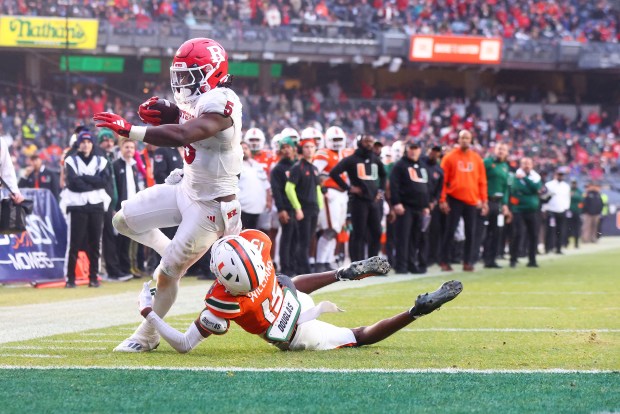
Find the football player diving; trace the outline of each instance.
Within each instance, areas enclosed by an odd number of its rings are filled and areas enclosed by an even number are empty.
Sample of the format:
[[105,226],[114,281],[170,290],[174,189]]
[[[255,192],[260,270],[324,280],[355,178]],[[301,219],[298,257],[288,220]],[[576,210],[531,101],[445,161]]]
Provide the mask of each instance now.
[[239,236],[228,236],[218,240],[212,248],[211,268],[217,278],[205,298],[205,307],[184,334],[180,332],[163,321],[153,309],[150,282],[145,283],[139,297],[139,310],[142,315],[176,351],[183,353],[189,352],[208,336],[226,334],[232,320],[246,331],[258,335],[281,350],[327,350],[345,347],[354,347],[376,343],[395,333],[417,319],[432,312],[456,297],[464,289],[460,281],[450,281],[443,284],[438,290],[418,296],[413,307],[390,318],[381,320],[372,325],[349,329],[335,326],[317,319],[322,313],[341,311],[335,304],[325,301],[316,305],[308,293],[338,281],[353,281],[372,276],[385,275],[390,269],[389,263],[378,256],[352,263],[337,270],[314,274],[300,275],[293,278],[275,274],[270,255],[271,242],[267,235],[257,230],[243,230]]

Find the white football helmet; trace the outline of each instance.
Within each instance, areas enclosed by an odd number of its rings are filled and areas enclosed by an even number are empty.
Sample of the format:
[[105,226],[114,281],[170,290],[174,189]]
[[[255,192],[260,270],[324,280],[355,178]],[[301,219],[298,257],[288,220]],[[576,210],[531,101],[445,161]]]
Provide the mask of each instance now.
[[256,128],[250,128],[245,134],[243,138],[243,142],[247,144],[252,152],[263,151],[266,139],[264,133],[260,129]]
[[325,145],[328,149],[337,151],[346,148],[346,140],[347,138],[345,133],[340,127],[336,126],[332,126],[327,129],[325,136]]
[[392,151],[391,146],[385,146],[381,148],[381,153],[380,158],[383,164],[387,165],[392,163]]
[[392,157],[392,162],[396,162],[401,159],[404,153],[404,145],[402,141],[398,140],[393,143],[391,147]]
[[264,281],[267,276],[266,266],[263,262],[262,257],[256,246],[244,238],[239,236],[227,236],[215,242],[212,247],[212,253],[210,265],[211,270],[215,275],[217,279],[226,289],[231,295],[238,296],[246,295],[260,286]]
[[270,143],[272,151],[278,151],[279,149],[279,142],[281,139],[281,135],[278,133],[273,136]]
[[316,128],[312,127],[308,127],[301,131],[301,140],[310,139],[314,139],[318,148],[322,148],[323,146],[323,134]]
[[293,128],[287,127],[282,130],[280,134],[280,139],[283,139],[288,137],[292,139],[295,143],[296,144],[298,144],[301,140],[299,133]]

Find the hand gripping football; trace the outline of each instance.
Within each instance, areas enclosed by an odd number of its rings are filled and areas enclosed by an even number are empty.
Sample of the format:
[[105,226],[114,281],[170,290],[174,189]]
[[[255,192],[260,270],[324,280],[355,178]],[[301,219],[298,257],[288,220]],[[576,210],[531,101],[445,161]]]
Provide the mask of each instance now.
[[176,104],[166,99],[154,97],[148,100],[139,107],[138,113],[140,117],[144,122],[155,126],[165,124],[174,124],[178,123],[180,112]]

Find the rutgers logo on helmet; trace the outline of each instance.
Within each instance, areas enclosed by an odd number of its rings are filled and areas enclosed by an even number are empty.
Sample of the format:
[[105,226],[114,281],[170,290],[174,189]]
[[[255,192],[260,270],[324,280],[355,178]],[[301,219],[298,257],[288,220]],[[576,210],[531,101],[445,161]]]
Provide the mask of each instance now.
[[225,49],[216,41],[206,38],[195,38],[187,41],[180,46],[176,53],[170,68],[170,75],[171,85],[177,104],[191,104],[202,94],[214,88],[221,82],[226,80],[228,76],[228,58]]
[[212,247],[212,255],[210,264],[211,270],[215,275],[217,279],[231,295],[237,296],[246,295],[260,286],[267,276],[266,268],[261,255],[258,249],[254,244],[242,237],[238,236],[229,236],[216,241]]
[[323,146],[323,134],[317,128],[311,127],[309,127],[302,130],[301,135],[301,141],[308,139],[314,139],[316,143],[317,148],[322,148]]
[[264,147],[266,139],[264,133],[260,129],[256,128],[250,128],[244,136],[243,140],[249,147],[252,152],[262,151]]
[[340,150],[346,148],[346,135],[340,127],[336,126],[332,126],[327,129],[325,136],[325,145],[328,149],[333,150]]

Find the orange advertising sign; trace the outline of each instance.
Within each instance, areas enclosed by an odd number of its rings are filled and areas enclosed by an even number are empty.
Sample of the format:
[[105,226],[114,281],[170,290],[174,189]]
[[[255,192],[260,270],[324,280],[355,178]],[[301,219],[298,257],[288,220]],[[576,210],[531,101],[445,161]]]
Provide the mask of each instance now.
[[410,61],[431,62],[460,63],[473,64],[499,64],[501,60],[502,46],[502,38],[492,38],[465,36],[444,36],[422,35],[415,35],[411,37],[409,57]]

